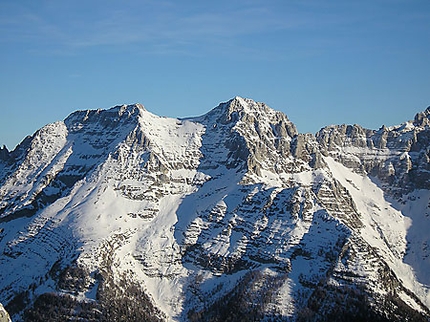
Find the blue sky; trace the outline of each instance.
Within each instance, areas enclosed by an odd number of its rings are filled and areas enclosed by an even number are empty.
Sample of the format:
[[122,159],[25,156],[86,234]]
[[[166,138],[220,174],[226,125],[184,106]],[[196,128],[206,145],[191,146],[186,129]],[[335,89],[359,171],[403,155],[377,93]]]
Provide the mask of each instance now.
[[82,109],[108,108],[118,104],[139,102],[155,114],[176,117],[184,117],[204,114],[219,103],[237,95],[265,102],[273,108],[285,112],[301,132],[314,132],[329,124],[355,123],[375,130],[382,125],[395,125],[407,120],[430,105],[430,0],[413,0],[314,1],[310,0],[192,1],[120,1],[0,0],[0,145],[5,144],[11,149],[25,137],[44,125],[62,119],[75,110]]

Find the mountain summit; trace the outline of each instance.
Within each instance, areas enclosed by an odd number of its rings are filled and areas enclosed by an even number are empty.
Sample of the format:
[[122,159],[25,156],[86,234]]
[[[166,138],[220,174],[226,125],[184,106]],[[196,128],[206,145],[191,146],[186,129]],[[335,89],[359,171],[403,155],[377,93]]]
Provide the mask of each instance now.
[[347,319],[381,321],[427,321],[430,317],[430,236],[430,145],[429,108],[402,125],[371,130],[355,125],[328,126],[314,135],[300,133],[286,115],[250,99],[236,97],[200,117],[177,119],[155,116],[139,104],[118,106],[105,110],[78,111],[61,121],[42,128],[11,151],[0,149],[0,300],[14,321],[47,321],[70,320],[101,321],[343,321]]

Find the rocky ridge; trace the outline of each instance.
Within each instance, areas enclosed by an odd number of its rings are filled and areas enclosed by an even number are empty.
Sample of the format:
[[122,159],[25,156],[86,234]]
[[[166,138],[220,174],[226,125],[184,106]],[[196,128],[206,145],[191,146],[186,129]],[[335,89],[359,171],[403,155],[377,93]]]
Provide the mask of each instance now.
[[47,125],[25,140],[13,151],[0,150],[0,247],[4,250],[0,257],[0,299],[15,320],[45,321],[50,319],[215,321],[236,320],[333,320],[350,317],[379,321],[412,319],[426,321],[430,315],[429,281],[426,272],[430,269],[427,231],[430,226],[429,205],[429,108],[401,126],[371,130],[346,125],[326,127],[315,135],[299,133],[287,116],[261,103],[237,97],[200,117],[185,119],[162,118],[152,114],[139,104],[118,106],[108,110],[77,111],[63,121]]
[[358,125],[350,125],[330,126],[322,129],[315,135],[324,155],[329,155],[338,161],[357,172],[369,175],[379,179],[385,191],[389,191],[393,196],[400,196],[415,189],[428,189],[428,183],[430,179],[430,167],[429,162],[430,158],[428,125],[430,112],[430,107],[423,112],[417,114],[413,121],[409,121],[401,125],[388,128],[383,125],[378,131],[365,129]]

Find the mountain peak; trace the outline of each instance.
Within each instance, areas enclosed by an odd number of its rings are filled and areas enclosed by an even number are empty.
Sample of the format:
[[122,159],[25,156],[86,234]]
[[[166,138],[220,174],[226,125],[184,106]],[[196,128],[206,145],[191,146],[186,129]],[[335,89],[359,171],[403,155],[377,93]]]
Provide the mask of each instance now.
[[239,96],[237,96],[227,102],[227,104],[229,107],[229,111],[234,112],[257,113],[261,113],[276,112],[264,103],[260,102],[257,102],[251,99],[247,98],[243,98]]
[[418,126],[423,127],[427,125],[430,125],[430,106],[424,111],[416,114],[414,120],[414,125]]
[[243,115],[244,113],[248,114],[257,108],[258,103],[250,99],[244,98],[237,96],[227,101],[220,103],[217,107],[213,108],[208,114],[208,116],[212,116],[216,115],[218,117],[222,117],[223,123],[228,123],[232,121],[239,121],[239,114]]
[[80,130],[85,124],[99,124],[103,128],[116,128],[120,124],[132,122],[137,123],[137,118],[143,114],[141,113],[146,112],[142,104],[133,104],[129,105],[126,104],[122,105],[118,105],[108,109],[86,110],[79,110],[69,115],[64,122],[68,128],[74,131]]
[[291,133],[288,133],[292,136],[296,135],[297,131],[294,125],[284,113],[273,109],[263,102],[258,102],[251,99],[237,96],[228,101],[221,103],[211,111],[202,117],[207,118],[215,118],[216,121],[223,124],[236,123],[239,121],[246,122],[259,122],[257,123],[268,121],[269,123],[278,122],[282,119],[283,122],[289,124],[291,128]]

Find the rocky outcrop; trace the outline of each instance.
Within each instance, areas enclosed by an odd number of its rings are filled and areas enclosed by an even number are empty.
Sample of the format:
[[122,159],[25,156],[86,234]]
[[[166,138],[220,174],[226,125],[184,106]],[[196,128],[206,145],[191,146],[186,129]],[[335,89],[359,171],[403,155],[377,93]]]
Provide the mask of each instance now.
[[380,180],[385,190],[389,193],[398,197],[415,189],[427,189],[430,184],[430,135],[429,120],[430,108],[424,112],[418,113],[413,121],[407,122],[401,125],[388,128],[384,126],[377,131],[364,129],[357,125],[330,126],[322,129],[315,135],[324,155],[330,156],[356,172],[374,177]]
[[430,118],[430,106],[423,112],[417,113],[414,119],[414,125],[418,127],[422,127],[429,126],[430,124],[429,120]]

